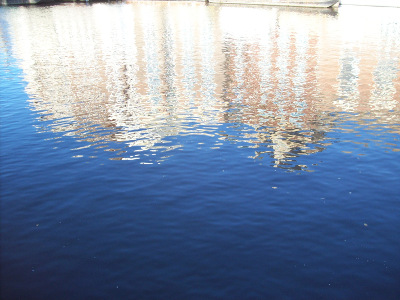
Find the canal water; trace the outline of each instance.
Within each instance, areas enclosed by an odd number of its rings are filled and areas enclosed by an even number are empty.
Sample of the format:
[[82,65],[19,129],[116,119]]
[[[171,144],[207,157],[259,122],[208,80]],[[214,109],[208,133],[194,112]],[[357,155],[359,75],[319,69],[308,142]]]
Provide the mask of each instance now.
[[199,2],[124,2],[21,7],[0,7],[1,191],[1,299],[400,299],[400,9],[344,6],[334,10],[209,5]]

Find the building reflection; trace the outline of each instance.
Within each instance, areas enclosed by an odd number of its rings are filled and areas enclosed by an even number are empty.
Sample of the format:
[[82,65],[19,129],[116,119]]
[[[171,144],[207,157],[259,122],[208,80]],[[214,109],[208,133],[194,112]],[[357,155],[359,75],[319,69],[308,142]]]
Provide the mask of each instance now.
[[[385,18],[364,19],[370,12],[355,15],[348,6],[338,11],[324,10],[224,6],[174,2],[135,2],[122,4],[71,5],[47,7],[21,7],[8,11],[6,17],[15,52],[24,71],[32,107],[40,116],[43,125],[41,130],[58,132],[75,137],[93,147],[121,151],[116,154],[121,160],[138,158],[127,149],[164,151],[181,147],[179,143],[171,143],[170,137],[194,134],[214,135],[216,145],[222,140],[244,143],[255,150],[253,158],[271,157],[274,166],[286,168],[304,168],[296,163],[297,156],[322,151],[331,143],[328,133],[341,126],[335,115],[342,112],[351,113],[353,120],[361,124],[367,119],[374,119],[399,134],[400,88],[399,64],[400,34],[395,14],[385,14]],[[121,147],[114,149],[115,143],[121,143]],[[240,17],[249,22],[237,22]]]
[[[246,136],[255,146],[255,158],[267,154],[272,157],[276,166],[294,168],[295,157],[324,150],[331,143],[327,138],[327,133],[340,125],[336,119],[337,113],[350,112],[357,122],[362,124],[364,119],[375,119],[377,123],[391,124],[393,131],[399,131],[395,120],[399,118],[399,90],[400,76],[398,44],[392,36],[399,33],[387,24],[395,24],[395,14],[389,15],[389,23],[367,25],[368,20],[364,20],[354,28],[352,32],[344,34],[348,27],[337,30],[338,25],[350,25],[359,21],[353,19],[356,14],[340,13],[329,11],[316,12],[311,10],[285,9],[248,10],[247,19],[252,20],[245,29],[236,25],[239,14],[243,14],[243,7],[223,7],[219,19],[223,26],[225,61],[227,73],[224,83],[225,94],[224,99],[230,108],[226,113],[226,121],[251,125],[256,131]],[[377,40],[371,45],[372,38]],[[249,33],[254,36],[249,39]]]
[[[247,34],[241,32],[242,28],[237,29],[230,23],[236,21],[234,15],[242,9],[235,7],[225,9],[221,16],[221,20],[226,35],[225,58],[228,71],[224,85],[226,91],[225,99],[233,109],[226,113],[226,119],[230,122],[238,122],[251,125],[256,131],[246,136],[256,146],[255,157],[262,157],[266,152],[273,157],[275,166],[291,165],[293,158],[301,154],[309,154],[324,149],[322,143],[326,129],[325,123],[317,122],[319,111],[315,109],[318,97],[316,70],[318,54],[317,49],[318,36],[311,32],[307,32],[307,28],[299,28],[298,24],[304,24],[302,19],[307,18],[307,11],[277,10],[268,10],[263,14],[254,14],[250,9],[248,18],[253,20],[253,28],[248,28],[245,32],[255,32],[257,36],[250,41],[239,37]],[[252,30],[261,24],[263,30]]]

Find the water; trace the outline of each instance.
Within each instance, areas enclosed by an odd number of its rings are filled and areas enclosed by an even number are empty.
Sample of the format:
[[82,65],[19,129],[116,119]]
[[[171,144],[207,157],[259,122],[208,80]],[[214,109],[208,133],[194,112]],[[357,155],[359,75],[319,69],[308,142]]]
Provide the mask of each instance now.
[[207,5],[199,2],[134,2],[85,5],[77,4],[30,7],[0,7],[1,191],[1,299],[316,299],[400,299],[400,9],[344,6],[334,10],[296,9]]

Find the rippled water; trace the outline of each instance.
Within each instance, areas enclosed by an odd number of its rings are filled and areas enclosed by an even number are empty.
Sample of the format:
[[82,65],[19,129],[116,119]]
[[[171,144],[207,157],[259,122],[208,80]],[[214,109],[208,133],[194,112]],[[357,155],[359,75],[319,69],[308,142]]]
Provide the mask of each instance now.
[[73,4],[27,7],[0,7],[1,191],[1,298],[8,299],[154,299],[343,298],[400,299],[400,261],[400,8],[342,6],[334,10],[206,5],[199,2],[124,2],[92,5]]

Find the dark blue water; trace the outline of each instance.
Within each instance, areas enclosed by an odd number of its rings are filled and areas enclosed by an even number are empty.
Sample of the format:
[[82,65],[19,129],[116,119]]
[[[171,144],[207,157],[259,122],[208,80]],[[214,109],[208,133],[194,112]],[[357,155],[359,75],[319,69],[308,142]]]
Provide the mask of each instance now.
[[[399,299],[400,295],[400,34],[399,9],[341,7],[338,11],[296,10],[254,7],[206,6],[201,3],[140,2],[133,3],[0,8],[1,192],[1,299]],[[246,21],[237,26],[238,15]]]

